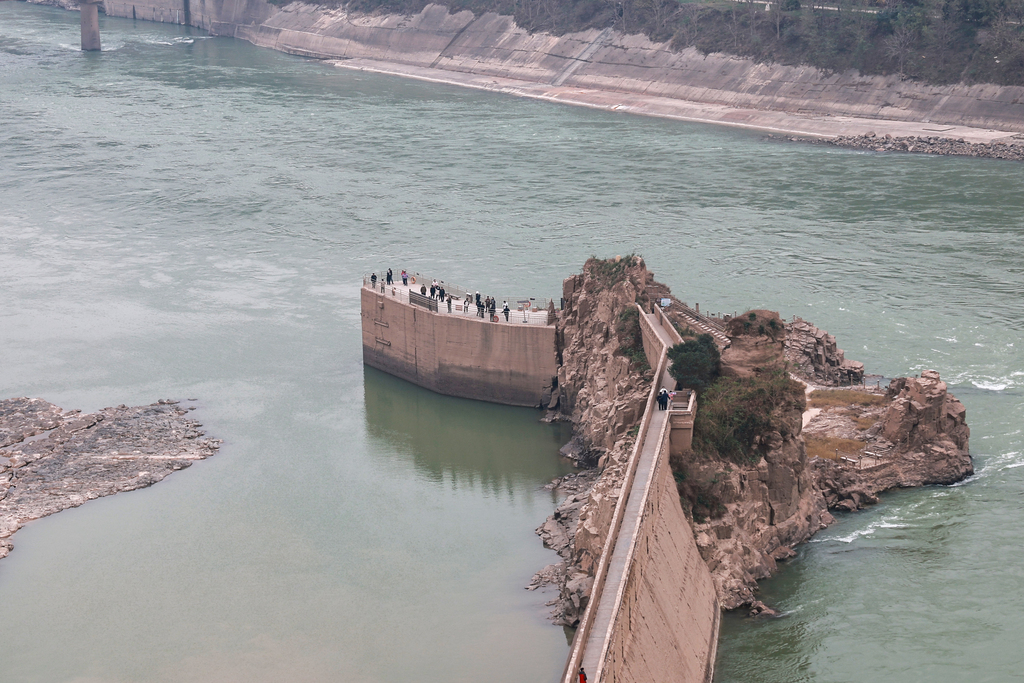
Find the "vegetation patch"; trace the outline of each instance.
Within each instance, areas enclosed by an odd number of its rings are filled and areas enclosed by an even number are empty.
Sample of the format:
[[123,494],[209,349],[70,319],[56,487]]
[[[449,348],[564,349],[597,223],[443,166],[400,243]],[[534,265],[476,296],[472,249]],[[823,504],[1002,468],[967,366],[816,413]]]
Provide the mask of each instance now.
[[856,440],[814,435],[804,435],[807,456],[833,460],[837,459],[837,450],[841,454],[858,454],[864,447],[866,443]]
[[639,372],[644,372],[650,368],[649,362],[643,347],[642,331],[639,319],[639,309],[631,306],[621,312],[616,323],[616,334],[620,342],[619,351],[625,355]]
[[681,324],[677,321],[672,321],[672,323],[677,332],[683,337],[696,337],[698,333],[690,326]]
[[668,350],[668,357],[671,362],[669,373],[682,387],[692,389],[701,395],[710,388],[720,372],[720,352],[711,334],[702,334],[693,339],[675,345]]
[[[865,74],[893,75],[938,84],[961,82],[1024,86],[1024,0],[837,0],[830,2],[799,0],[728,2],[721,0],[559,0],[450,0],[444,3],[452,13],[468,9],[478,16],[490,11],[514,16],[517,24],[530,32],[543,31],[558,35],[579,30],[612,28],[624,34],[644,34],[656,42],[669,42],[677,49],[692,47],[705,54],[722,52],[750,58],[762,63],[809,64],[834,74],[853,69]],[[344,6],[355,12],[417,14],[431,0],[323,0],[319,3],[331,7]],[[286,4],[291,0],[270,0],[276,4]]]
[[853,390],[816,390],[808,396],[808,406],[814,408],[823,408],[840,407],[856,405],[861,406],[878,406],[886,404],[888,400],[886,395]]
[[601,259],[594,256],[587,260],[583,271],[588,274],[587,283],[591,285],[590,290],[594,292],[599,292],[613,287],[628,278],[628,267],[635,265],[639,257],[634,253],[621,258]]
[[785,412],[793,410],[803,411],[805,406],[803,385],[792,380],[784,370],[776,370],[748,378],[719,378],[701,397],[694,424],[693,449],[696,454],[710,458],[722,458],[741,464],[756,462],[764,453],[763,436],[778,430],[784,437],[789,435],[789,423],[784,417]]
[[710,519],[720,518],[726,510],[719,493],[721,474],[717,471],[708,476],[702,476],[682,456],[672,455],[669,461],[682,505],[688,511],[695,522],[702,523]]

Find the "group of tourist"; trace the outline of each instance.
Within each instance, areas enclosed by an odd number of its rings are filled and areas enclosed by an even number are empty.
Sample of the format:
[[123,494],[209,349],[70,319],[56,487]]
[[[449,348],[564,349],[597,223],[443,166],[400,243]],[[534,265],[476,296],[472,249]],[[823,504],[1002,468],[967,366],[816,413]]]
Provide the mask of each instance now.
[[658,410],[666,410],[670,407],[670,403],[674,400],[676,393],[673,391],[671,392],[667,389],[663,387],[656,396],[658,406]]
[[[467,313],[475,303],[478,317],[488,319],[494,322],[499,322],[497,300],[489,296],[482,298],[479,292],[475,292],[475,296],[467,293],[463,303],[464,309]],[[453,297],[445,288],[443,282],[433,279],[429,287],[425,282],[420,284],[419,294],[441,303],[446,303],[448,313],[452,313],[453,303]],[[392,287],[392,295],[396,294],[393,272],[389,267],[385,276],[382,280],[373,272],[370,277],[371,288],[376,292],[378,280],[380,280],[380,292],[385,293],[388,286]],[[506,300],[502,305],[501,312],[507,323],[510,319],[511,310]],[[400,275],[403,286],[409,287],[410,277],[404,268]],[[416,284],[414,276],[411,283]]]
[[[480,293],[476,291],[475,296],[475,301],[478,317],[484,318],[486,312],[486,317],[493,322],[500,321],[496,314],[497,308],[497,301],[489,296],[482,299]],[[503,302],[502,311],[506,322],[509,322],[510,310],[508,302]],[[467,311],[474,299],[467,292],[465,303]]]

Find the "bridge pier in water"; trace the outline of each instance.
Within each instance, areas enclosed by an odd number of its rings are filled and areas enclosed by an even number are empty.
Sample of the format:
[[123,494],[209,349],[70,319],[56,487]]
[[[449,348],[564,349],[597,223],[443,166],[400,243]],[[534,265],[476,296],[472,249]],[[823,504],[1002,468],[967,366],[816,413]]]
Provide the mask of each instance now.
[[101,46],[98,19],[98,9],[99,5],[102,0],[82,0],[80,3],[81,17],[81,49],[84,51],[101,51]]

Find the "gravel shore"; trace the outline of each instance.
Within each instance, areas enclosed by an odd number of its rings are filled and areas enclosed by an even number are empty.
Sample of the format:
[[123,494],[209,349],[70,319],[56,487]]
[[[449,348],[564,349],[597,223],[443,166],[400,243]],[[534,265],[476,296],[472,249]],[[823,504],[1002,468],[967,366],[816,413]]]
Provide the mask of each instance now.
[[[936,136],[911,136],[895,137],[889,134],[877,135],[871,132],[861,135],[838,136],[833,138],[804,138],[796,137],[784,138],[794,141],[879,152],[898,152],[986,158],[1019,161],[1024,161],[1024,135],[1020,134],[989,142],[977,143],[968,142],[961,138],[956,139]],[[769,138],[778,138],[770,133]]]

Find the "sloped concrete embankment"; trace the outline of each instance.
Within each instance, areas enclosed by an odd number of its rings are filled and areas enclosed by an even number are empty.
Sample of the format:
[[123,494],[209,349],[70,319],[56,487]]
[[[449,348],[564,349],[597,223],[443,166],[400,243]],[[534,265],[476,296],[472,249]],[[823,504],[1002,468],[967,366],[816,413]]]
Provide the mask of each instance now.
[[[667,43],[654,43],[644,36],[592,30],[558,36],[541,33],[531,34],[516,25],[512,17],[488,13],[477,17],[467,10],[451,14],[445,6],[430,5],[417,15],[364,16],[337,9],[297,2],[280,8],[261,0],[105,0],[109,15],[178,23],[188,23],[220,35],[235,36],[263,46],[295,54],[328,59],[365,59],[400,65],[559,86],[638,94],[740,109],[785,112],[806,117],[839,116],[931,123],[940,134],[944,124],[1024,132],[1024,87],[985,85],[935,86],[899,80],[897,76],[863,76],[853,72],[829,74],[812,67],[762,64],[722,54],[703,55],[691,48],[674,52]],[[736,111],[722,116],[721,123],[756,125],[757,111]]]

